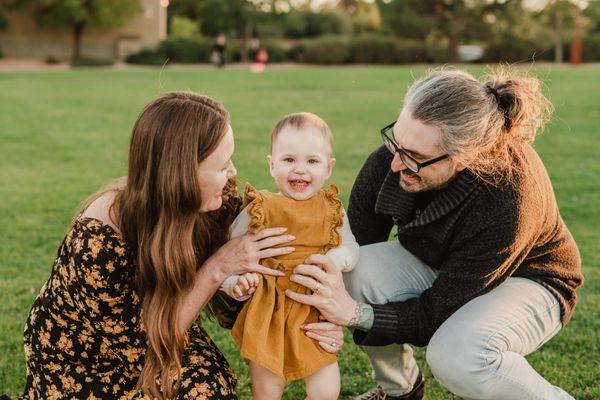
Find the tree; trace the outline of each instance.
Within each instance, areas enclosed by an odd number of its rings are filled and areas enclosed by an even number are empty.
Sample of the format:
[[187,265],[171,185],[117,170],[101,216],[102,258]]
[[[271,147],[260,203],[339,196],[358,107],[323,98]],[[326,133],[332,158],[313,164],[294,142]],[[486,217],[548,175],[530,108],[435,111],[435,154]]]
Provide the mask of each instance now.
[[72,61],[76,62],[81,57],[81,41],[83,33],[86,28],[102,27],[107,28],[121,25],[125,20],[140,11],[139,0],[18,0],[19,5],[31,12],[36,22],[41,26],[55,28],[71,28],[73,35],[73,46]]
[[570,30],[573,28],[575,19],[574,4],[567,0],[551,0],[547,5],[545,9],[546,19],[548,20],[548,24],[553,33],[555,53],[554,61],[557,63],[563,62],[563,50],[565,35],[565,30]]
[[483,6],[488,1],[480,0],[395,0],[386,2],[377,0],[384,25],[391,31],[398,36],[425,40],[432,37],[442,39],[447,45],[450,61],[458,61],[458,51],[459,45],[481,26],[481,11]]
[[8,25],[8,21],[7,14],[6,14],[10,9],[15,7],[14,0],[0,0],[0,30],[4,30],[6,29]]
[[587,31],[591,33],[600,32],[600,0],[591,0],[588,5],[583,11],[583,16],[585,19]]

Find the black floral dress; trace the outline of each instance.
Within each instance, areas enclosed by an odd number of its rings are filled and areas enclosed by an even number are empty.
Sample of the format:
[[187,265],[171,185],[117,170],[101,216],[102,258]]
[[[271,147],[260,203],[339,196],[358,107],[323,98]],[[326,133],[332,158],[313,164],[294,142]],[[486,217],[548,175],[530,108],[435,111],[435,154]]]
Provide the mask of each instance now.
[[[78,217],[60,247],[49,279],[42,288],[30,312],[24,334],[24,341],[27,366],[27,379],[25,391],[21,399],[141,399],[145,397],[135,387],[144,362],[146,340],[140,318],[140,301],[133,287],[134,269],[128,249],[120,236],[109,226],[96,219]],[[201,326],[194,324],[188,332],[189,341],[182,361],[181,384],[177,399],[235,399],[236,378],[222,354]]]

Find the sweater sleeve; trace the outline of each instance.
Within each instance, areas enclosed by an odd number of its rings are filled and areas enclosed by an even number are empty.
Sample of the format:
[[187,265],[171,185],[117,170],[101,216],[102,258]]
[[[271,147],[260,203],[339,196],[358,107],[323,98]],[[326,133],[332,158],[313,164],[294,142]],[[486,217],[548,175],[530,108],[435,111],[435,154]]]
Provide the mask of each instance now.
[[531,247],[532,225],[531,219],[523,218],[518,212],[513,200],[494,201],[495,207],[489,207],[490,196],[483,196],[470,214],[465,216],[464,223],[460,224],[446,260],[440,267],[440,272],[432,287],[426,290],[418,297],[404,301],[378,305],[373,303],[374,317],[372,328],[368,331],[355,330],[354,341],[361,345],[381,346],[393,343],[407,343],[419,346],[426,346],[438,327],[459,308],[470,300],[491,291],[512,275],[525,258]]
[[390,216],[375,214],[375,206],[380,189],[389,170],[392,156],[388,150],[382,145],[370,155],[359,172],[352,189],[349,201],[348,216],[351,229],[359,245],[365,245],[385,241],[387,241],[393,225],[393,221]]

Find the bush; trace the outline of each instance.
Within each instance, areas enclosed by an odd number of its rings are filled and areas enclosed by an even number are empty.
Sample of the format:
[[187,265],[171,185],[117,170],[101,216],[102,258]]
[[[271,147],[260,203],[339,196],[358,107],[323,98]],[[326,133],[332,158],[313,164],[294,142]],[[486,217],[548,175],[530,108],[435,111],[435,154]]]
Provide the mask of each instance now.
[[330,36],[302,41],[291,48],[288,53],[288,57],[292,60],[300,62],[320,64],[337,64],[350,63],[383,64],[412,63],[429,61],[426,45],[421,40],[397,38],[374,34],[362,34],[357,36]]
[[262,46],[267,50],[269,57],[268,62],[272,63],[271,62],[275,63],[280,62],[284,62],[288,60],[288,53],[286,49],[282,46],[276,42],[272,41],[265,41]]
[[241,61],[242,54],[241,53],[242,46],[239,40],[228,40],[226,45],[225,56],[226,62],[237,62]]
[[600,32],[596,32],[588,35],[582,39],[582,61],[587,62],[600,61]]
[[101,59],[82,57],[72,62],[72,64],[70,65],[77,67],[91,67],[110,66],[114,65],[114,60],[106,59]]
[[394,38],[389,36],[371,35],[360,35],[351,38],[349,42],[349,61],[355,63],[375,63],[390,64],[395,62],[395,56],[396,42]]
[[395,51],[395,55],[394,59],[395,63],[420,63],[429,62],[430,58],[428,54],[426,44],[422,41],[414,39],[399,39],[396,40]]
[[502,35],[496,37],[493,41],[489,43],[484,53],[483,62],[513,62],[543,59],[547,57],[553,57],[553,51],[551,46],[546,46],[546,48],[529,40],[511,35]]
[[346,14],[334,11],[323,11],[318,13],[309,12],[305,12],[304,16],[305,26],[305,35],[308,37],[315,37],[330,34],[340,34],[349,33],[351,30],[351,23]]
[[49,56],[45,58],[44,62],[49,65],[55,65],[60,64],[60,60],[57,58],[53,56]]
[[428,40],[425,45],[426,57],[426,62],[437,63],[447,63],[451,61],[452,57],[450,51],[448,47],[447,41],[439,41],[435,40]]
[[161,66],[165,63],[166,59],[165,55],[157,51],[149,49],[143,49],[137,53],[127,56],[125,61],[131,64],[148,65]]
[[283,35],[288,38],[304,38],[308,37],[312,38],[330,34],[340,34],[349,33],[352,28],[352,24],[350,18],[344,13],[333,11],[323,11],[318,13],[307,11],[292,10],[284,16]]
[[181,16],[176,15],[171,18],[170,25],[170,36],[174,37],[178,37],[193,38],[199,35],[197,22],[196,22],[189,18]]
[[383,64],[406,63],[424,62],[427,58],[424,44],[420,41],[411,39],[398,39],[393,37],[371,34],[366,34],[357,36],[351,38],[349,42],[349,51],[350,53],[349,62],[356,63],[368,63]]
[[348,38],[341,36],[327,36],[321,38],[306,40],[295,46],[290,50],[289,54],[292,59],[299,62],[321,64],[342,64],[348,62],[350,54],[348,43]]
[[210,54],[212,50],[212,43],[202,38],[168,38],[161,43],[158,51],[173,62],[186,63],[208,62],[210,58]]

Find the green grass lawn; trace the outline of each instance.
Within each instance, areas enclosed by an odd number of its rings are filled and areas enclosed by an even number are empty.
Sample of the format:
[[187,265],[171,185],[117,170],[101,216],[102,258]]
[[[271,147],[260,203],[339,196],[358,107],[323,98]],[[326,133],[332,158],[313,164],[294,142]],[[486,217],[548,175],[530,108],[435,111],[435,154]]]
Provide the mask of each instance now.
[[[284,114],[297,111],[311,111],[323,117],[334,131],[337,163],[332,181],[339,185],[346,203],[354,179],[366,156],[380,144],[379,129],[397,116],[404,93],[413,78],[421,76],[427,68],[374,68],[359,67],[271,70],[261,76],[238,70],[160,71],[125,72],[87,70],[51,73],[3,73],[0,77],[0,392],[15,396],[23,390],[25,372],[22,332],[27,314],[35,296],[48,277],[55,253],[80,202],[102,185],[126,172],[126,158],[131,127],[143,106],[163,91],[188,89],[210,95],[222,101],[230,112],[236,141],[235,161],[241,183],[249,181],[259,188],[274,189],[265,161],[271,127]],[[600,283],[600,177],[598,122],[600,118],[600,66],[576,69],[540,67],[536,72],[545,82],[556,111],[553,121],[535,144],[549,171],[563,216],[580,247],[586,283],[580,291],[580,301],[571,323],[552,340],[528,359],[538,372],[579,399],[600,399]],[[372,386],[368,361],[347,335],[340,362],[342,373],[342,398],[348,398]],[[239,397],[249,399],[250,385],[247,370],[228,333],[209,323],[208,329],[239,375]],[[454,399],[430,377],[421,348],[417,353],[419,363],[427,376],[427,398],[432,399]],[[285,399],[300,399],[303,393],[302,385],[293,382],[286,392]]]

